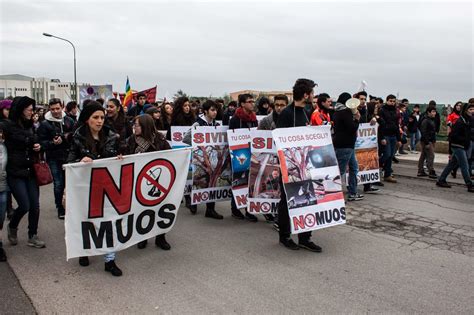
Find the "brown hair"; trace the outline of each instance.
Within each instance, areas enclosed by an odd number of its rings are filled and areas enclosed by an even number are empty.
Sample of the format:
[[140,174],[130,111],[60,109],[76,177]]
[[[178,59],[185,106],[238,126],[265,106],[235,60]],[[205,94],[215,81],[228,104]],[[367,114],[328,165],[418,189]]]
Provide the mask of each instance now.
[[154,120],[150,115],[146,114],[144,115],[140,115],[134,118],[134,122],[138,122],[141,128],[141,134],[140,136],[150,143],[154,144],[155,137],[157,132],[155,126]]

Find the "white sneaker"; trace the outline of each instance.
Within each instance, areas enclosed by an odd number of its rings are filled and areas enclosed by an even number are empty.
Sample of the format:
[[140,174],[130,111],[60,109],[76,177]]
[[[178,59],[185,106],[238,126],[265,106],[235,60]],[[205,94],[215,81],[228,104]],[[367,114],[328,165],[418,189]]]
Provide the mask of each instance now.
[[38,248],[44,248],[46,246],[44,241],[39,240],[39,239],[37,235],[35,235],[30,238],[29,239],[27,243],[28,246]]

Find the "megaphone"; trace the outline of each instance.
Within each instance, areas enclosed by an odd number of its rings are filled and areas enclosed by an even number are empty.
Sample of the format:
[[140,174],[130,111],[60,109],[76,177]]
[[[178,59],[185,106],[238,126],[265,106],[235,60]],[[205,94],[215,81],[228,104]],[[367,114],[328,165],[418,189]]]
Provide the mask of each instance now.
[[346,106],[346,107],[350,108],[353,114],[356,114],[358,110],[358,106],[360,105],[360,100],[356,98],[351,98],[347,100],[345,104]]

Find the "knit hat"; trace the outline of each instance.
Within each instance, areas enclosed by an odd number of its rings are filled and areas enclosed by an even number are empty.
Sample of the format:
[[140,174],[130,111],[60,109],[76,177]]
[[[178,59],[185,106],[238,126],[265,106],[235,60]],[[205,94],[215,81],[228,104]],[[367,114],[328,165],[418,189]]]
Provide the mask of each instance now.
[[95,101],[91,101],[85,106],[84,107],[80,114],[79,118],[79,122],[85,123],[90,117],[93,113],[97,111],[101,111],[105,113],[105,109],[104,108],[99,102]]
[[6,99],[5,100],[1,100],[0,103],[0,110],[3,109],[9,109],[11,108],[12,100]]

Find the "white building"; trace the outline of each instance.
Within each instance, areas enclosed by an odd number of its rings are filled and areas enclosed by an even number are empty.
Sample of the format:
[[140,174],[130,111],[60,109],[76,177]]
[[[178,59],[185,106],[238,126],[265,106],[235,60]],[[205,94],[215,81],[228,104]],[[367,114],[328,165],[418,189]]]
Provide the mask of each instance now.
[[[0,75],[0,100],[8,97],[27,96],[35,99],[38,104],[47,104],[50,99],[55,98],[59,98],[66,103],[73,100],[73,88],[74,84],[69,82],[62,82],[58,79],[40,78],[35,78],[17,74],[11,74],[7,75]],[[85,84],[78,83],[76,95],[79,95],[80,86]]]

